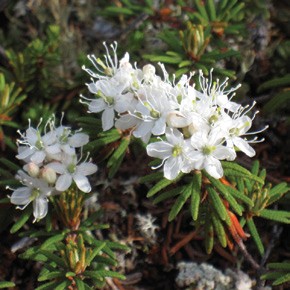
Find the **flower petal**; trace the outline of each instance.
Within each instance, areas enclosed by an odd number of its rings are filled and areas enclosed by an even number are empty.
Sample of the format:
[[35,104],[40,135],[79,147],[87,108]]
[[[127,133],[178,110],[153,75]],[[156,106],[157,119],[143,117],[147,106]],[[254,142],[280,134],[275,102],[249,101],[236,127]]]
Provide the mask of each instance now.
[[215,149],[213,153],[212,151],[212,155],[217,159],[222,160],[226,159],[229,160],[234,160],[236,158],[236,154],[234,150],[231,148],[230,148],[220,145],[221,146],[217,146],[216,151]]
[[22,146],[21,145],[18,149],[19,154],[15,156],[17,157],[16,158],[20,159],[21,160],[26,158],[33,154],[36,150],[35,148],[30,148],[29,146],[29,148]]
[[32,145],[34,145],[38,140],[38,131],[35,129],[31,127],[29,127],[26,131],[26,137],[28,142]]
[[60,174],[64,174],[66,172],[66,168],[65,167],[62,163],[58,162],[52,162],[48,164],[47,163],[46,167],[51,168],[57,173]]
[[72,182],[72,179],[71,175],[68,174],[64,174],[60,176],[57,181],[55,186],[56,190],[62,192],[68,189],[70,186]]
[[34,163],[38,164],[42,163],[46,156],[45,152],[43,151],[36,151],[30,158],[30,160]]
[[221,178],[223,175],[223,169],[220,161],[217,159],[211,156],[207,156],[205,160],[204,165],[205,170],[213,177],[217,179]]
[[93,113],[97,113],[103,111],[107,106],[107,105],[103,99],[101,98],[94,100],[89,104],[88,110]]
[[47,153],[52,155],[57,154],[61,152],[60,146],[59,144],[55,144],[53,145],[47,146],[45,150],[46,150]]
[[256,154],[254,149],[249,145],[247,141],[242,138],[238,137],[234,137],[232,140],[235,146],[237,147],[243,152],[250,157],[252,157]]
[[87,85],[90,92],[94,94],[97,94],[99,89],[98,88],[94,82],[93,82],[89,84],[87,84]]
[[43,218],[47,215],[48,209],[48,202],[46,197],[44,196],[40,196],[34,200],[33,203],[33,214],[35,218],[35,220],[39,220]]
[[160,159],[164,159],[170,157],[172,154],[172,150],[173,146],[166,142],[162,141],[158,142],[150,143],[146,148],[148,156],[155,157]]
[[153,122],[143,122],[135,129],[137,130],[134,130],[133,134],[136,138],[140,138],[148,134],[149,132],[151,136],[151,130],[154,124]]
[[180,165],[179,158],[173,157],[171,157],[165,162],[164,167],[164,177],[170,180],[171,180],[175,179],[178,175],[180,171]]
[[17,189],[13,192],[13,193],[10,199],[11,203],[17,205],[25,205],[31,202],[30,196],[31,198],[31,189],[27,187],[21,187]]
[[87,193],[91,191],[91,187],[87,177],[84,176],[79,174],[75,174],[73,177],[74,180],[78,188],[82,191],[86,193]]
[[76,148],[81,147],[88,143],[89,141],[89,136],[87,134],[83,133],[77,133],[75,134],[69,138],[69,142],[68,140],[69,145]]
[[83,175],[85,176],[94,174],[97,170],[98,169],[97,165],[94,164],[90,162],[85,162],[81,163],[81,164],[77,166],[77,174]]
[[102,127],[104,131],[106,131],[112,128],[114,124],[114,116],[115,118],[114,108],[112,107],[107,107],[104,111],[102,115]]
[[137,118],[131,115],[127,114],[128,115],[123,115],[118,119],[116,120],[115,127],[122,130],[126,130],[135,126],[140,122]]
[[157,135],[161,135],[165,133],[166,126],[165,119],[163,118],[159,118],[155,123],[152,129],[152,134]]

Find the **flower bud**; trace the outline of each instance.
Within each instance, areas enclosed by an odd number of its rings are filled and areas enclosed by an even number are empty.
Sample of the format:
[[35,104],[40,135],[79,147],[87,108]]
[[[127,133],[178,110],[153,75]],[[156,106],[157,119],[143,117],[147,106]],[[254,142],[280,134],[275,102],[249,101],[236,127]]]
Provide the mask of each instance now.
[[28,164],[24,166],[24,168],[28,173],[31,177],[37,177],[39,174],[40,170],[38,165],[32,162],[28,163]]
[[145,81],[149,81],[152,80],[153,76],[155,75],[155,71],[156,71],[154,66],[150,64],[148,64],[144,66],[143,69],[143,76]]
[[57,178],[55,170],[51,168],[47,167],[41,170],[41,177],[49,184],[53,184],[55,183]]
[[190,120],[188,119],[180,113],[176,111],[171,111],[173,112],[168,113],[166,121],[168,125],[169,126],[175,128],[183,128],[189,125],[190,124]]

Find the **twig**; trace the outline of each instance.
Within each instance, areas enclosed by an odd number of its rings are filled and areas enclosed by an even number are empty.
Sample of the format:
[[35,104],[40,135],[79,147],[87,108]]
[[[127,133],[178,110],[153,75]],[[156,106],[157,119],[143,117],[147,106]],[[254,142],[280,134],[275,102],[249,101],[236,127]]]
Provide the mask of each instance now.
[[171,248],[169,252],[171,254],[169,255],[174,255],[177,251],[183,247],[188,243],[194,238],[197,237],[197,233],[198,232],[194,231],[190,233],[177,243]]
[[252,266],[255,270],[259,270],[260,268],[259,264],[258,264],[247,250],[242,240],[241,240],[237,243],[244,256],[246,259]]
[[283,230],[283,228],[278,226],[279,225],[274,225],[272,231],[271,237],[272,237],[262,258],[260,264],[259,268],[257,272],[256,285],[256,289],[259,289],[264,286],[265,281],[260,279],[261,276],[265,270],[265,268],[264,267],[275,245],[279,239]]

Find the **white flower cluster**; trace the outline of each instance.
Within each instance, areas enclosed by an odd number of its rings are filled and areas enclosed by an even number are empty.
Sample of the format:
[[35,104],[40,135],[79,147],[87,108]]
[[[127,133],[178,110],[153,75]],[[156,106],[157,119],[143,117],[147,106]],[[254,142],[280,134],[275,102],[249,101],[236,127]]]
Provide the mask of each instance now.
[[73,132],[70,127],[62,126],[55,127],[55,118],[51,117],[45,125],[44,134],[42,134],[38,128],[33,128],[29,123],[29,127],[24,134],[20,133],[21,138],[18,142],[18,153],[17,158],[25,162],[23,169],[18,171],[16,177],[24,186],[14,190],[10,199],[12,204],[18,205],[22,209],[32,202],[33,204],[33,214],[36,221],[46,216],[48,209],[48,197],[53,194],[58,194],[70,188],[73,181],[80,190],[87,193],[91,191],[91,187],[87,177],[97,171],[97,166],[88,161],[81,161],[77,154],[77,149],[81,149],[89,140],[89,136],[79,131]]
[[200,72],[199,83],[200,90],[195,89],[192,76],[183,75],[177,83],[170,80],[163,64],[159,64],[163,73],[163,78],[157,75],[153,66],[149,63],[141,69],[131,65],[128,52],[119,62],[116,54],[117,44],[111,46],[113,53],[112,58],[106,45],[105,63],[91,54],[88,57],[98,72],[94,72],[86,67],[82,67],[92,78],[92,82],[87,85],[90,92],[95,95],[93,99],[82,96],[83,102],[88,105],[88,112],[93,113],[102,112],[102,124],[104,132],[114,127],[123,130],[131,129],[133,135],[147,143],[152,135],[159,137],[160,141],[148,144],[147,151],[149,156],[161,159],[165,177],[172,180],[177,177],[180,172],[187,173],[195,169],[200,170],[204,169],[215,178],[223,177],[223,171],[220,160],[235,160],[237,150],[242,151],[250,157],[255,156],[255,150],[248,144],[262,141],[255,137],[249,140],[243,136],[259,133],[264,130],[248,133],[256,114],[251,118],[247,115],[254,105],[244,107],[232,101],[236,88],[227,89],[228,85],[227,80],[221,83],[217,80],[212,80],[212,71],[207,79]]

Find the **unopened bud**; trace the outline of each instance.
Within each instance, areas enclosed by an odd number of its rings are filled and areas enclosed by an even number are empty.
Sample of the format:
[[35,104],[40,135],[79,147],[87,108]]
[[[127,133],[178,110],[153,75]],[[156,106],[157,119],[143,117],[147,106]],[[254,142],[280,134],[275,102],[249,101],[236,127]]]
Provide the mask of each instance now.
[[150,64],[148,64],[144,66],[142,70],[143,70],[143,74],[144,78],[146,81],[150,81],[155,74],[155,70],[156,71],[154,66]]
[[41,170],[41,177],[49,184],[53,184],[55,183],[57,178],[55,170],[51,168],[46,167]]
[[40,170],[38,165],[32,162],[28,163],[28,164],[24,166],[24,168],[28,173],[31,177],[37,177],[39,174]]

